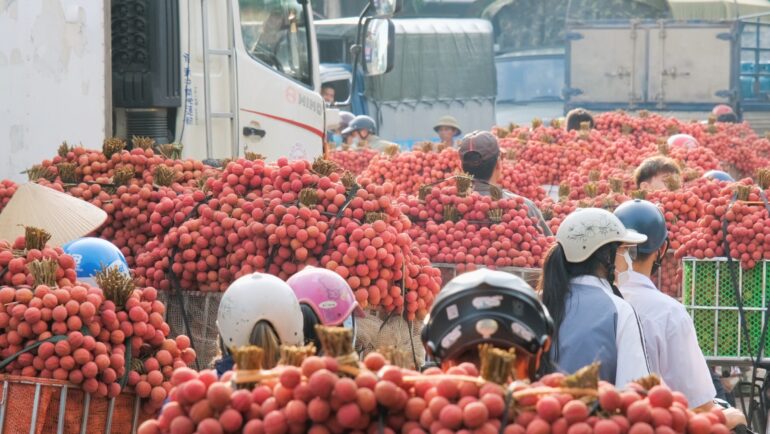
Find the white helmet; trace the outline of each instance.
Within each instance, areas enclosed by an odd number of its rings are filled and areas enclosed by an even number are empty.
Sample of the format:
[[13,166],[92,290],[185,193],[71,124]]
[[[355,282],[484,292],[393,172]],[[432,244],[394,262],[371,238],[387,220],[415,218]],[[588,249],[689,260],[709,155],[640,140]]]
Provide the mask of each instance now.
[[303,332],[303,319],[299,303],[291,287],[279,278],[272,275],[260,273],[254,273],[241,277],[233,282],[223,294],[219,305],[217,317],[217,326],[225,347],[230,348],[248,345],[253,328],[261,319],[269,322],[275,331],[282,345],[303,345],[304,341]]
[[607,210],[596,208],[578,209],[567,216],[558,229],[556,236],[557,242],[562,246],[567,261],[573,263],[583,262],[602,246],[614,242],[633,244],[639,244],[646,241],[647,236],[631,230],[627,230],[620,220],[613,214]]
[[695,148],[699,146],[699,142],[692,135],[686,134],[676,134],[669,137],[667,141],[667,144],[672,147],[683,147],[689,149]]

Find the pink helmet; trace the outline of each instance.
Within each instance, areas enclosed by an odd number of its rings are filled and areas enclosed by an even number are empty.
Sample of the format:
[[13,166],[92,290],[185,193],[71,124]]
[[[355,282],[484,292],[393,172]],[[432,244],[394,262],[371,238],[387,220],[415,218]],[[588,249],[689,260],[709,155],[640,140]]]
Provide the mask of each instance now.
[[365,315],[356,300],[353,292],[346,280],[336,273],[327,269],[308,266],[288,279],[287,283],[294,291],[299,302],[308,304],[317,315],[321,323],[328,326],[339,326],[353,313],[360,317]]
[[688,134],[676,134],[669,137],[667,141],[668,145],[674,147],[683,147],[689,149],[695,148],[699,146],[699,142],[692,136]]
[[717,116],[717,117],[721,115],[727,114],[734,113],[734,110],[728,105],[724,104],[720,104],[715,106],[712,110],[712,115]]

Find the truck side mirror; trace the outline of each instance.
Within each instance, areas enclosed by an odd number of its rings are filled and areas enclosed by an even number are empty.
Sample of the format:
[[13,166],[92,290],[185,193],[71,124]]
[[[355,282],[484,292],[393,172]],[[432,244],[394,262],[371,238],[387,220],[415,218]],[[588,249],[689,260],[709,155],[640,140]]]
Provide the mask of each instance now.
[[402,0],[370,0],[370,2],[375,11],[376,17],[389,18],[400,11],[402,6]]
[[371,18],[365,24],[363,50],[364,59],[363,63],[365,72],[367,76],[374,76],[384,74],[388,72],[393,68],[395,48],[395,31],[393,22],[389,19]]

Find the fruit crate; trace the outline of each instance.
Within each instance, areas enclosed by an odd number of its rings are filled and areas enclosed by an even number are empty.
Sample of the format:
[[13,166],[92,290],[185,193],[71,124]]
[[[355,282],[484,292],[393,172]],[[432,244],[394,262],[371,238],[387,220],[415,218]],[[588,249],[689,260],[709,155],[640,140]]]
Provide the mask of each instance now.
[[[468,271],[485,268],[487,268],[481,265],[472,265],[473,268],[469,268],[464,264],[441,263],[433,263],[430,265],[441,270],[442,281],[442,285],[446,285],[450,280],[459,274]],[[496,267],[493,269],[506,272],[519,276],[531,286],[535,288],[542,273],[542,269],[534,268],[510,267]]]
[[[730,269],[726,258],[718,258],[703,260],[685,257],[682,261],[682,302],[693,319],[700,347],[707,359],[714,361],[747,362],[755,358],[764,323],[767,319],[768,275],[770,268],[767,261],[760,261],[753,269],[745,270],[735,263],[739,289],[743,302],[743,309],[749,332],[749,339],[747,340],[740,323],[738,306],[732,282]],[[770,341],[766,337],[762,358],[765,359]]]
[[141,423],[155,416],[143,410],[140,399],[132,393],[124,392],[113,398],[97,397],[85,392],[79,387],[67,382],[50,379],[5,375],[0,378],[0,433],[27,433],[40,434],[56,432],[66,434],[89,433],[102,434],[135,433]]

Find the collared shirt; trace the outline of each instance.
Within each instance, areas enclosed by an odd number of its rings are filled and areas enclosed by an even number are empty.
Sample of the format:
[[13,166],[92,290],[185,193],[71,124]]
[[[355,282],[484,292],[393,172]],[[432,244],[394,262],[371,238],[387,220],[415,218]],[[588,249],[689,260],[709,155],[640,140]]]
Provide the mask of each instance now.
[[366,138],[367,147],[371,149],[375,150],[379,152],[383,152],[389,146],[394,144],[394,143],[383,139],[375,135],[371,135]]
[[709,402],[715,397],[716,393],[705,359],[699,347],[695,330],[691,319],[682,304],[658,290],[647,276],[633,271],[629,271],[629,280],[619,288],[624,297],[635,309],[641,322],[652,371],[659,374],[667,385],[674,390],[680,391],[686,396],[691,407],[697,407]]
[[[503,197],[511,199],[521,197],[527,207],[527,214],[530,219],[539,226],[544,235],[549,236],[554,235],[546,222],[539,209],[533,201],[525,197],[516,194],[501,188]],[[484,196],[491,196],[491,184],[483,181],[474,180],[473,185],[474,191],[475,191]]]
[[556,368],[567,373],[572,373],[585,366],[597,361],[601,363],[600,378],[621,387],[632,381],[649,375],[648,362],[644,347],[643,337],[637,317],[631,305],[613,293],[607,280],[587,275],[574,278],[570,281],[570,292],[566,300],[565,316],[560,326],[556,351],[551,354]]

